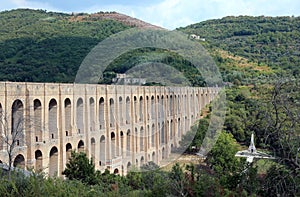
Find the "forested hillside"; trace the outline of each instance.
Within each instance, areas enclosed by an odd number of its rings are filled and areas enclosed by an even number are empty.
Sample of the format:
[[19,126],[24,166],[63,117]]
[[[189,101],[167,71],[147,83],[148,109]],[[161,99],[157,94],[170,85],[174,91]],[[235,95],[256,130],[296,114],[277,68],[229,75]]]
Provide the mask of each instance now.
[[[39,10],[22,9],[2,12],[0,14],[0,66],[1,70],[0,80],[46,82],[73,82],[77,71],[83,59],[94,46],[104,39],[113,34],[129,28],[130,26],[137,27],[158,28],[145,22],[114,12],[107,13],[101,12],[94,14],[69,14],[50,12]],[[211,20],[191,25],[185,28],[177,29],[190,34],[196,34],[207,40],[201,43],[213,56],[222,74],[224,81],[236,84],[252,84],[257,81],[268,81],[271,76],[291,72],[294,76],[298,76],[299,50],[299,17],[248,17],[228,17],[218,20]],[[124,72],[135,64],[147,60],[140,54],[152,52],[145,50],[138,50],[124,55],[115,61],[107,71],[103,83],[110,83],[111,78],[118,72]],[[173,66],[183,68],[186,77],[191,80],[193,85],[205,85],[201,76],[197,76],[199,83],[191,72],[191,67],[189,62],[181,60],[172,53],[161,63],[168,63],[171,59]]]
[[60,13],[48,12],[41,10],[14,10],[0,13],[0,65],[1,71],[0,76],[0,80],[19,81],[52,82],[73,82],[77,71],[83,59],[98,42],[111,35],[130,27],[116,20],[106,19],[87,18],[84,20],[74,20],[76,17],[72,15]]
[[184,28],[178,28],[178,30],[191,34],[196,34],[205,39],[212,46],[232,53],[232,54],[246,58],[251,62],[255,62],[259,65],[267,65],[274,69],[284,70],[284,73],[291,74],[295,76],[299,76],[300,72],[299,62],[300,64],[300,17],[268,17],[262,16],[258,17],[244,16],[236,17],[231,16],[220,19],[210,20],[190,25]]

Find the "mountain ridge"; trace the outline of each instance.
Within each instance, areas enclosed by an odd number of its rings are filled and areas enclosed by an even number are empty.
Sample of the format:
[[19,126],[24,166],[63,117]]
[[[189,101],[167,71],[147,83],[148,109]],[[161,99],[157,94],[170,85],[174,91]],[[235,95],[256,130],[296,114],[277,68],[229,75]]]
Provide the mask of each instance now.
[[[48,12],[44,10],[19,9],[9,11],[0,12],[0,60],[0,80],[46,82],[73,82],[77,71],[82,61],[91,49],[108,36],[133,27],[162,29],[162,28],[126,15],[115,12],[100,12],[92,14],[80,13],[68,13]],[[214,19],[193,24],[176,29],[189,35],[194,34],[199,35],[206,40],[194,40],[204,46],[212,55],[222,73],[224,81],[228,82],[245,83],[251,78],[251,83],[262,77],[267,78],[272,74],[292,73],[296,77],[300,72],[299,63],[300,49],[300,17],[263,17],[242,16],[236,17],[229,16],[221,19]],[[180,60],[179,64],[186,64]],[[134,55],[141,55],[139,52]],[[120,71],[115,68],[115,72]]]
[[112,11],[114,12],[100,12],[89,14],[80,15],[82,14],[72,14],[72,16],[70,19],[71,21],[84,20],[97,20],[110,19],[115,20],[131,27],[144,28],[150,28],[159,29],[163,29],[163,28],[149,23],[133,17],[120,13],[116,12]]

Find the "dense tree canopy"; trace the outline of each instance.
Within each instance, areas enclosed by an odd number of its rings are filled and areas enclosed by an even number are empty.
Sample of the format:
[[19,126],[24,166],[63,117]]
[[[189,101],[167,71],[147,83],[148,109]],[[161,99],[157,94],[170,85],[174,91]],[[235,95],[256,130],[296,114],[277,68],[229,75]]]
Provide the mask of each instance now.
[[190,25],[185,28],[179,28],[178,30],[199,35],[204,38],[213,46],[232,52],[233,54],[248,58],[249,60],[258,62],[261,65],[266,64],[275,68],[281,68],[290,74],[298,77],[299,71],[299,46],[300,42],[299,38],[300,34],[300,17],[269,17],[261,16],[257,17],[245,16],[236,17],[230,16],[219,19],[206,21]]

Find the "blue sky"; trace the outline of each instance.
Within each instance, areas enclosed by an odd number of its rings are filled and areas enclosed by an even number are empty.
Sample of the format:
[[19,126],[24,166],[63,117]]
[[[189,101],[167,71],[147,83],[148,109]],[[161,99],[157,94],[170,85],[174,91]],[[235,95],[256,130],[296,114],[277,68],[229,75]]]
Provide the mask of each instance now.
[[228,16],[248,15],[257,16],[261,15],[270,16],[300,16],[300,0],[204,0],[140,0],[136,1],[130,0],[129,1],[123,0],[77,0],[0,0],[0,11],[21,8],[45,9],[49,11],[72,12],[83,12],[92,13],[100,11],[117,11],[140,19],[166,28],[171,29],[210,19],[223,18],[221,17]]

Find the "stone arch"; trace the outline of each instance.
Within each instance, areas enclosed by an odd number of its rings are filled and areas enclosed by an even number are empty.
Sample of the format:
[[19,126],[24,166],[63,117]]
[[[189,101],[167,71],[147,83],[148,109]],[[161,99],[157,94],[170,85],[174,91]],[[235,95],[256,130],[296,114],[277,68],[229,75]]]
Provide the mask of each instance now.
[[145,163],[145,160],[143,155],[141,158],[140,164],[142,167]]
[[118,111],[119,117],[119,124],[122,125],[124,124],[123,119],[123,100],[121,96],[119,98],[119,113]]
[[111,159],[115,158],[116,156],[116,136],[114,132],[111,132]]
[[83,134],[84,132],[84,109],[83,100],[82,98],[78,98],[76,106],[76,124],[78,131],[79,134]]
[[128,173],[131,168],[131,162],[128,162],[127,165],[127,171]]
[[175,148],[173,142],[171,145],[171,153],[174,153],[175,152]]
[[177,114],[180,114],[181,112],[181,103],[180,105],[181,101],[181,98],[179,94],[177,97]]
[[193,114],[194,112],[194,108],[193,103],[194,105],[193,100],[193,96],[191,93],[190,98],[190,100],[189,105],[190,103],[189,107],[190,113]]
[[126,97],[126,113],[125,111],[126,115],[126,124],[130,124],[130,98],[128,97]]
[[181,135],[181,121],[179,117],[178,119],[178,136],[180,139]]
[[184,95],[181,95],[181,114],[184,114],[184,107],[185,109],[184,105],[185,99],[184,100]]
[[137,98],[138,97],[134,96],[134,106],[133,104],[134,108],[134,115],[135,119],[134,117],[134,122],[137,123],[138,121],[137,105],[138,106]]
[[185,105],[183,108],[184,115],[188,114],[187,113],[188,106],[187,95],[184,95],[183,105]]
[[174,132],[174,126],[173,119],[171,119],[170,126],[170,139],[172,140],[174,136],[175,138],[174,134],[173,130]]
[[150,112],[149,103],[149,96],[146,96],[146,104],[147,116],[147,120],[150,120],[150,113],[149,110]]
[[163,146],[162,151],[162,159],[165,159],[166,157],[165,148]]
[[184,120],[185,124],[185,130],[188,131],[189,129],[189,123],[186,115],[185,117],[185,122]]
[[56,146],[55,146],[51,148],[49,156],[49,176],[56,176],[58,172],[58,150]]
[[119,171],[117,167],[116,170],[115,168],[113,173],[117,175],[119,174]]
[[170,140],[172,140],[172,136],[170,134],[170,122],[171,121],[167,120],[167,125],[166,130],[167,138],[168,142]]
[[41,103],[39,99],[36,99],[32,102],[34,103],[33,105],[34,107],[33,120],[34,118],[33,123],[35,134],[36,142],[41,142],[43,140],[42,137],[42,107]]
[[150,142],[151,144],[150,136],[151,138],[150,127],[148,123],[146,127],[146,132],[144,136],[145,138],[145,144],[147,148],[150,148],[151,146]]
[[66,145],[66,161],[68,162],[71,157],[72,147],[73,146],[69,143],[67,144]]
[[89,102],[89,115],[90,115],[89,119],[90,123],[90,131],[95,131],[95,101],[93,97],[90,97]]
[[143,125],[140,129],[140,151],[144,151],[144,143],[145,137]]
[[135,166],[138,167],[139,167],[139,161],[140,160],[136,159]]
[[164,102],[164,97],[162,94],[160,103],[159,107],[159,111],[161,119],[162,120],[166,119],[165,118],[164,110],[165,110],[164,106],[165,100]]
[[161,128],[161,144],[164,144],[165,142],[165,125],[163,120]]
[[79,153],[80,152],[84,152],[84,143],[81,139],[78,143],[77,148]]
[[115,125],[115,121],[114,112],[115,108],[114,99],[112,98],[110,98],[109,103],[109,109],[110,113],[109,111],[110,115],[109,121],[110,123],[110,127],[114,127]]
[[196,116],[200,115],[199,114],[200,105],[199,104],[199,96],[197,92],[196,95],[196,96],[194,100],[195,100],[195,104],[196,112],[197,115]]
[[173,99],[173,103],[174,107],[173,106],[173,111],[172,116],[174,112],[175,115],[176,114],[178,113],[178,104],[177,106],[178,102],[177,95],[174,95]]
[[127,154],[125,155],[130,156],[131,154],[131,150],[132,152],[131,147],[131,136],[130,129],[127,130],[126,141],[126,147],[127,145],[126,150]]
[[157,108],[157,117],[158,121],[161,121],[161,110],[160,97],[161,96],[157,95],[157,102],[156,100],[157,104],[156,106]]
[[169,95],[166,95],[166,101],[165,102],[166,106],[165,111],[166,109],[166,116],[169,116],[170,111],[169,110],[169,103],[170,105],[169,99]]
[[169,102],[169,115],[172,116],[173,114],[174,104],[173,97],[174,96],[170,95]]
[[151,96],[151,119],[154,119],[155,117],[155,101],[154,96]]
[[139,103],[139,121],[142,121],[143,119],[143,115],[144,113],[143,110],[144,112],[143,107],[143,98],[144,97],[140,96]]
[[65,124],[66,136],[72,136],[72,129],[71,124],[72,126],[71,111],[71,100],[68,98],[67,97],[64,101],[64,108]]
[[121,154],[119,155],[124,156],[123,154],[124,148],[124,142],[125,144],[124,139],[124,135],[123,131],[120,131],[121,144],[120,151]]
[[99,125],[100,129],[104,129],[105,128],[104,113],[104,99],[102,96],[99,101]]
[[40,150],[36,150],[35,153],[35,168],[36,172],[39,172],[43,170],[43,156],[41,151]]
[[19,167],[17,168],[25,169],[25,159],[23,155],[22,154],[18,154],[15,158],[13,164],[14,167]]
[[23,146],[25,142],[23,141],[25,140],[24,135],[23,129],[24,119],[24,107],[22,101],[21,101],[18,99],[14,101],[12,105],[12,112],[11,133],[15,133],[14,134],[16,137],[16,145],[19,146]]
[[152,124],[151,133],[151,147],[155,147],[155,126],[156,125]]
[[95,138],[92,137],[91,140],[91,157],[94,164],[95,166],[95,157],[96,143]]
[[157,133],[158,131],[157,136],[158,140],[157,138],[158,142],[157,140],[159,146],[160,144],[161,146],[161,126],[160,122],[158,122]]
[[200,105],[201,109],[203,109],[205,105],[205,98],[203,92],[201,92],[200,97]]
[[154,152],[153,150],[152,155],[152,161],[155,163],[157,163],[156,160],[155,150]]
[[100,139],[100,155],[99,159],[100,157],[99,165],[101,166],[105,166],[106,152],[106,142],[105,137],[103,134]]
[[137,152],[139,151],[138,146],[139,148],[139,133],[137,128],[135,126],[135,130],[134,137],[135,138],[133,142],[134,142],[134,145],[132,145],[136,148],[135,149],[134,151]]
[[51,99],[49,103],[49,113],[48,111],[49,119],[48,124],[50,139],[57,139],[58,137],[58,131],[57,122],[58,110],[57,101],[55,99]]

